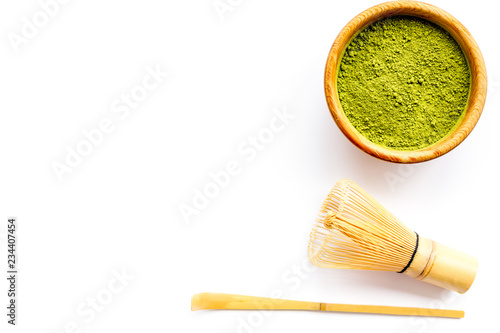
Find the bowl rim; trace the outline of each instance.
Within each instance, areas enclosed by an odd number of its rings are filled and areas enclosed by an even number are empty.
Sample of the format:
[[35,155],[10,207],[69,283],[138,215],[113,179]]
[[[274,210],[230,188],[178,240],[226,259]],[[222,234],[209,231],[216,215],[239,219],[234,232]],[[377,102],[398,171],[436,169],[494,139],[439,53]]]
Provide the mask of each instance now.
[[[485,63],[479,47],[470,33],[457,19],[442,9],[433,5],[417,1],[402,1],[398,0],[379,4],[365,10],[352,19],[341,31],[335,40],[330,50],[327,60],[324,78],[324,89],[329,110],[338,127],[351,142],[365,152],[380,159],[397,163],[416,163],[430,160],[446,154],[460,144],[470,133],[479,119],[485,104],[487,89],[487,77]],[[359,133],[345,116],[338,97],[337,88],[337,76],[338,64],[341,59],[345,49],[353,37],[360,31],[370,24],[381,19],[398,15],[416,16],[432,22],[440,26],[450,33],[460,46],[467,59],[471,76],[471,82],[469,96],[465,112],[461,120],[452,132],[433,145],[421,149],[410,151],[394,150],[380,146],[370,141]]]

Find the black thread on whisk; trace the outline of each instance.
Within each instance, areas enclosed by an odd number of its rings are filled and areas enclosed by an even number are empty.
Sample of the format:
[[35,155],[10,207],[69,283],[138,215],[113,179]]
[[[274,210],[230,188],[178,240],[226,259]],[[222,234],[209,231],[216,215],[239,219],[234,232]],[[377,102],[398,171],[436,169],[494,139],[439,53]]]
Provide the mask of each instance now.
[[416,236],[416,245],[412,255],[407,265],[400,271],[397,273],[404,273],[410,266],[412,262],[413,261],[417,251],[419,244],[419,237],[418,233],[415,232]]

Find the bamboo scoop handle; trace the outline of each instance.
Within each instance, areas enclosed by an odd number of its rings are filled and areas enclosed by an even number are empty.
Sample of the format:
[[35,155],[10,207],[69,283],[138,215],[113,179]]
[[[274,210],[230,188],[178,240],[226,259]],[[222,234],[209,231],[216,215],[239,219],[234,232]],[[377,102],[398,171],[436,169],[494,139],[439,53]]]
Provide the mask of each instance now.
[[286,300],[279,299],[238,295],[215,293],[202,293],[193,295],[191,303],[191,310],[194,311],[212,309],[256,310],[301,310],[324,311],[347,312],[381,314],[417,316],[445,317],[450,318],[464,318],[464,311],[451,310],[404,307],[364,305],[336,304]]

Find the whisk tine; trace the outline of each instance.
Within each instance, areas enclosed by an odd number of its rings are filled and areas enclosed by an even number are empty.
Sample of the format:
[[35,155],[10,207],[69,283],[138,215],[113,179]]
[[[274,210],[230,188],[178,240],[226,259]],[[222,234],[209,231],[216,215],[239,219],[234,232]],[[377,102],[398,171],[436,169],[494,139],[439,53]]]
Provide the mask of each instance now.
[[312,232],[309,248],[309,257],[311,262],[316,265],[322,267],[363,269],[393,271],[400,271],[405,267],[412,256],[415,246],[416,234],[405,226],[396,218],[352,181],[346,180],[340,180],[333,188],[324,202]]

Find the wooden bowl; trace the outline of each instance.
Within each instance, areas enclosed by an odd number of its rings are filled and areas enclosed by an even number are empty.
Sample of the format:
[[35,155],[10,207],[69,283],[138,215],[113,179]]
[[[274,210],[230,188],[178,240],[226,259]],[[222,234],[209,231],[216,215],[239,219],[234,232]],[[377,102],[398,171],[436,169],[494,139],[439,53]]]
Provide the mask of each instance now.
[[[466,138],[475,126],[481,114],[485,103],[487,88],[487,78],[485,64],[479,48],[468,30],[456,19],[444,10],[432,5],[416,1],[393,1],[377,5],[361,13],[349,22],[340,33],[333,44],[328,57],[325,72],[325,93],[329,109],[335,121],[340,129],[352,143],[369,154],[381,159],[398,163],[415,163],[430,160],[440,156],[452,150]],[[389,149],[373,143],[357,132],[344,113],[340,103],[337,91],[337,70],[345,49],[355,35],[367,26],[376,21],[393,15],[408,15],[422,18],[435,23],[449,32],[455,39],[461,47],[467,59],[471,73],[470,97],[467,103],[465,114],[460,122],[451,133],[436,143],[422,149],[411,151],[405,151]]]

